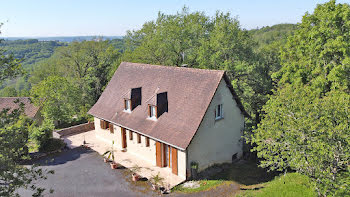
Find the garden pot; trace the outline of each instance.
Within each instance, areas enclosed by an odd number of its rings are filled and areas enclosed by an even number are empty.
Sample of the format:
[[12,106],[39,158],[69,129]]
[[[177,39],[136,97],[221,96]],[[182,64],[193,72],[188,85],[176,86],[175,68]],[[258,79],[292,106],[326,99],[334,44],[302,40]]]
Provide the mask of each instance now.
[[117,163],[113,162],[110,163],[111,169],[117,169],[118,166]]
[[140,177],[141,176],[136,173],[133,173],[132,176],[132,180],[135,182],[139,180]]
[[107,163],[109,162],[109,159],[108,158],[104,158],[104,162]]
[[192,180],[196,180],[198,177],[198,173],[197,169],[193,168],[191,168],[191,172]]
[[158,185],[154,184],[152,184],[152,190],[158,190],[159,189]]

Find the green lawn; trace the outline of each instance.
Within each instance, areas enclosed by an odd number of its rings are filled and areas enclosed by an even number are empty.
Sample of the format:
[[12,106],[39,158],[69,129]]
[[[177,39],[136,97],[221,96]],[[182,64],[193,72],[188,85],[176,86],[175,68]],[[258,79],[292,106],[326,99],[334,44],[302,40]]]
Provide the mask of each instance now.
[[[218,186],[220,187],[225,184],[238,184],[241,190],[238,196],[243,197],[249,197],[253,196],[262,197],[281,196],[285,197],[312,196],[317,196],[308,177],[295,173],[280,174],[274,173],[270,173],[263,169],[258,167],[256,163],[252,162],[242,162],[244,163],[229,164],[225,164],[225,170],[210,177],[206,180],[200,180],[200,187],[195,189],[185,188],[181,184],[172,189],[173,192],[190,193],[213,190]],[[223,166],[213,166],[216,168],[220,168]]]
[[200,187],[196,188],[185,188],[184,189],[183,184],[177,186],[172,189],[172,191],[174,191],[184,193],[192,193],[197,192],[204,191],[215,188],[217,186],[222,184],[226,182],[227,181],[219,180],[199,180]]
[[[285,175],[281,175],[277,177],[273,180],[266,183],[259,185],[263,188],[256,190],[249,190],[249,187],[247,188],[248,190],[243,191],[237,196],[242,197],[281,197],[279,196],[288,197],[316,197],[317,195],[308,177],[297,173],[288,173]],[[242,186],[241,189],[245,189]]]

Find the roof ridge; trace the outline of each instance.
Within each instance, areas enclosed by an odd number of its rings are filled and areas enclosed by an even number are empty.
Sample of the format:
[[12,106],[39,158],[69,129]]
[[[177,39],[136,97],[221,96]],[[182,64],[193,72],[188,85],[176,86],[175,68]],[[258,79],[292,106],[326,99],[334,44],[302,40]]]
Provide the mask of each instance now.
[[31,98],[29,97],[0,97],[1,98]]
[[178,66],[164,65],[150,64],[142,63],[126,62],[121,62],[121,66],[123,63],[131,65],[130,64],[137,66],[139,65],[140,66],[145,65],[150,66],[154,66],[164,68],[169,68],[181,70],[194,70],[201,71],[218,72],[223,73],[226,71],[224,70],[209,69],[203,68],[196,68],[184,67]]

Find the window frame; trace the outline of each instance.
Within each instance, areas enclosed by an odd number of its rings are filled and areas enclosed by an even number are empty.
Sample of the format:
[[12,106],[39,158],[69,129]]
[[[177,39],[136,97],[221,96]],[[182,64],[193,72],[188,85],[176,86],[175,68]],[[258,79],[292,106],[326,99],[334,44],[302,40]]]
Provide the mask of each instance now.
[[223,104],[218,104],[217,106],[216,104],[215,111],[215,120],[219,120],[224,118],[223,113]]
[[[158,118],[157,115],[157,106],[153,105],[148,105],[148,118],[151,119],[156,120]],[[154,109],[154,113],[153,111]]]
[[131,106],[132,104],[131,99],[124,99],[124,111],[127,112],[131,112]]

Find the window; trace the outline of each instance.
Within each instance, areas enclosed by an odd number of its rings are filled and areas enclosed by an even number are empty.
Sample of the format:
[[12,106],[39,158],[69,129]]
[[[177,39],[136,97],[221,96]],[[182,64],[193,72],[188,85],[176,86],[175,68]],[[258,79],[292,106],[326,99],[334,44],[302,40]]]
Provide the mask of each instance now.
[[124,110],[127,111],[131,111],[131,100],[125,99],[124,102]]
[[149,147],[150,145],[150,141],[149,137],[146,137],[145,144],[146,142],[146,147]]
[[215,119],[218,120],[223,118],[223,111],[222,104],[220,104],[216,106],[215,113]]
[[129,140],[133,140],[133,135],[132,131],[129,130]]
[[149,108],[149,117],[153,119],[156,119],[157,117],[157,115],[156,106],[150,105]]
[[137,134],[137,143],[141,143],[141,135],[139,134]]

